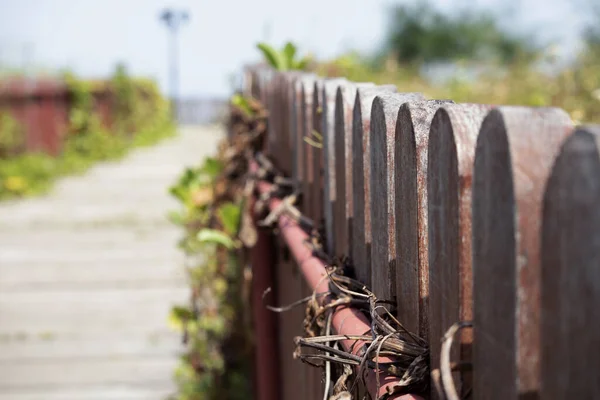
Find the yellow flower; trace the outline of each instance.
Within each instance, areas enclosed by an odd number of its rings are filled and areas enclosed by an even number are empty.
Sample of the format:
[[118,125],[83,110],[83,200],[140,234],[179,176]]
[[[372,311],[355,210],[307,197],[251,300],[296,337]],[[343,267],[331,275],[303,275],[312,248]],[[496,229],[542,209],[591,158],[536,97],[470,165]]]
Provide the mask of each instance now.
[[27,187],[27,183],[26,179],[20,176],[10,176],[5,179],[3,183],[5,188],[9,191],[12,192],[20,192],[24,191]]

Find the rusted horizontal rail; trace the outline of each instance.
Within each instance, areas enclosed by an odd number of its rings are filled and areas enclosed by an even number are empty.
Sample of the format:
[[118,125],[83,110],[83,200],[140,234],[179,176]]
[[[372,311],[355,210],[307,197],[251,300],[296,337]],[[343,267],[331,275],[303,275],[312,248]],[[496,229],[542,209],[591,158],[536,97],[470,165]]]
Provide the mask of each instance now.
[[[311,290],[318,295],[329,291],[327,275],[324,263],[313,255],[311,250],[305,245],[308,236],[293,219],[286,215],[281,215],[277,221],[281,236],[291,252],[294,258]],[[333,312],[332,323],[334,329],[338,334],[352,336],[363,335],[371,329],[369,322],[361,312],[349,307],[339,307]],[[365,379],[369,393],[375,398],[385,395],[388,387],[392,386],[399,378],[389,375],[384,372],[379,372],[380,387],[377,389],[377,372],[369,370]],[[365,343],[355,340],[344,340],[340,342],[345,350],[357,355]],[[389,399],[408,400],[423,400],[418,396],[412,395],[391,396]],[[281,205],[281,200],[273,197],[269,202],[269,208],[272,212]],[[268,193],[271,187],[270,183],[260,182],[258,188],[260,193]],[[390,358],[380,357],[379,362],[391,362]],[[319,302],[324,302],[325,296],[316,296]]]

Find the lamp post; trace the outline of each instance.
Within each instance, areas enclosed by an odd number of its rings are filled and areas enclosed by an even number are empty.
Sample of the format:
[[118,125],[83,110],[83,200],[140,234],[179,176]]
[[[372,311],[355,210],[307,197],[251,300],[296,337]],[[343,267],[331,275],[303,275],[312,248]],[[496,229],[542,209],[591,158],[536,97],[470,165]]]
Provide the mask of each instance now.
[[171,109],[176,121],[178,121],[178,90],[179,70],[177,36],[180,27],[189,20],[188,12],[183,10],[177,10],[170,8],[161,11],[160,20],[164,22],[169,30],[170,35],[169,44],[169,80],[171,103]]

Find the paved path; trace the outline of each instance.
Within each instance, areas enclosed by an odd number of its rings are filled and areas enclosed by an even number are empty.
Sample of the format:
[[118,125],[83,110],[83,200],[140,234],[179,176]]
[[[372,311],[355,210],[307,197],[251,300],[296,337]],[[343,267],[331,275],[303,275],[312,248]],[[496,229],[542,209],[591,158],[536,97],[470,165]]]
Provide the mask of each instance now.
[[172,377],[181,346],[179,335],[169,330],[166,317],[172,304],[185,302],[188,295],[180,252],[175,248],[180,231],[166,220],[166,213],[177,206],[167,193],[167,188],[187,165],[193,165],[215,150],[220,131],[215,128],[183,128],[180,135],[153,148],[137,150],[120,162],[98,165],[83,176],[66,178],[48,196],[11,203],[0,203],[0,400],[142,400],[163,399],[175,389]]

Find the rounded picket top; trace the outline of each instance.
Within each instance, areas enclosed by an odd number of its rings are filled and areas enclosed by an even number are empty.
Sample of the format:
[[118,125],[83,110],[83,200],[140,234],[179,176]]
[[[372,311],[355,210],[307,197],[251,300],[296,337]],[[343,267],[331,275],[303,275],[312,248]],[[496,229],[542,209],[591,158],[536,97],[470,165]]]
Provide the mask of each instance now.
[[474,398],[513,399],[519,396],[536,395],[539,390],[539,313],[540,235],[543,189],[558,150],[563,140],[572,130],[572,124],[567,114],[562,110],[550,108],[501,107],[491,111],[483,121],[477,141],[474,168],[472,223],[474,340],[473,351],[474,388],[473,393]]
[[274,164],[277,168],[281,168],[280,161],[278,155],[278,147],[280,143],[281,127],[281,72],[279,71],[273,71],[269,78],[265,83],[265,89],[263,94],[265,97],[264,103],[268,111],[268,131],[265,152],[271,159]]
[[393,158],[398,161],[390,172],[394,179],[391,183],[392,191],[395,201],[393,216],[396,234],[394,239],[397,257],[395,291],[403,295],[397,297],[397,314],[407,329],[427,339],[427,321],[428,317],[427,304],[428,297],[427,228],[427,146],[431,121],[436,111],[442,106],[451,103],[444,100],[426,100],[406,103],[399,108],[395,128]]
[[295,170],[295,165],[294,163],[296,150],[294,144],[294,140],[296,136],[296,128],[297,124],[295,111],[296,107],[295,82],[305,76],[305,73],[298,71],[289,71],[280,73],[279,100],[281,114],[280,117],[280,125],[281,137],[278,141],[279,152],[278,156],[281,166],[281,171],[288,176],[292,176]]
[[[427,171],[427,218],[429,281],[429,315],[430,363],[432,370],[440,367],[441,339],[445,333],[455,322],[472,320],[471,205],[471,191],[475,145],[481,123],[491,106],[475,104],[448,104],[438,109],[431,123],[428,144]],[[471,360],[472,335],[470,330],[462,330],[460,346],[453,346],[452,360]],[[462,373],[461,380],[456,372],[455,385],[460,389],[464,380],[466,389],[471,387],[469,373]]]
[[376,296],[383,300],[393,300],[396,293],[395,273],[396,253],[396,234],[395,219],[396,205],[394,192],[395,184],[395,154],[396,124],[400,107],[407,102],[418,101],[422,98],[420,93],[398,93],[378,96],[373,101],[371,112],[370,141],[371,162],[370,169],[371,195],[371,234],[374,239],[371,246],[371,286]]
[[325,229],[325,242],[327,254],[334,255],[335,251],[336,241],[334,229],[334,204],[337,200],[336,187],[335,160],[335,107],[337,90],[342,85],[348,84],[347,79],[337,78],[324,80],[321,91],[322,127],[321,133],[323,142],[322,154],[323,170],[323,206]]
[[600,398],[600,381],[598,374],[600,367],[600,257],[600,126],[580,127],[566,140],[554,165],[545,192],[542,231],[541,310],[541,399],[558,399],[573,398],[584,399]]
[[348,191],[353,194],[351,218],[352,222],[351,241],[353,245],[350,249],[349,256],[354,266],[357,278],[367,286],[371,287],[371,214],[370,210],[371,188],[370,172],[371,158],[371,141],[370,128],[372,103],[377,96],[388,94],[396,92],[396,87],[392,85],[370,87],[358,87],[355,95],[352,114],[352,140],[351,147],[352,171],[351,186]]
[[[347,82],[338,86],[335,96],[334,127],[334,148],[335,174],[336,178],[335,185],[336,200],[333,206],[333,221],[335,241],[334,256],[346,256],[350,247],[350,229],[351,229],[349,217],[351,213],[351,204],[353,196],[348,190],[351,186],[351,177],[352,159],[351,154],[352,132],[352,115],[353,103],[357,88],[360,85],[352,82]],[[375,86],[371,84],[367,85],[371,87]]]
[[302,202],[301,207],[306,216],[314,220],[313,203],[313,186],[315,178],[313,161],[315,150],[312,146],[305,142],[305,138],[311,138],[315,120],[313,116],[314,87],[318,78],[307,80],[301,83],[301,118],[303,126],[301,132],[301,144],[303,156],[299,161],[302,165],[303,177],[303,182],[301,186],[302,194]]
[[320,147],[311,144],[307,144],[311,149],[312,156],[311,160],[312,180],[310,189],[311,193],[311,202],[310,206],[312,214],[311,217],[319,228],[323,226],[323,166],[324,166],[322,141],[323,123],[323,115],[322,92],[324,83],[324,79],[320,78],[314,81],[312,96],[312,129],[308,136],[315,142],[321,142]]
[[292,171],[292,178],[297,182],[302,183],[304,179],[304,140],[306,125],[306,115],[303,86],[309,84],[312,88],[313,83],[316,78],[315,74],[303,73],[294,80],[292,84],[292,112],[290,134],[290,142],[293,150]]

